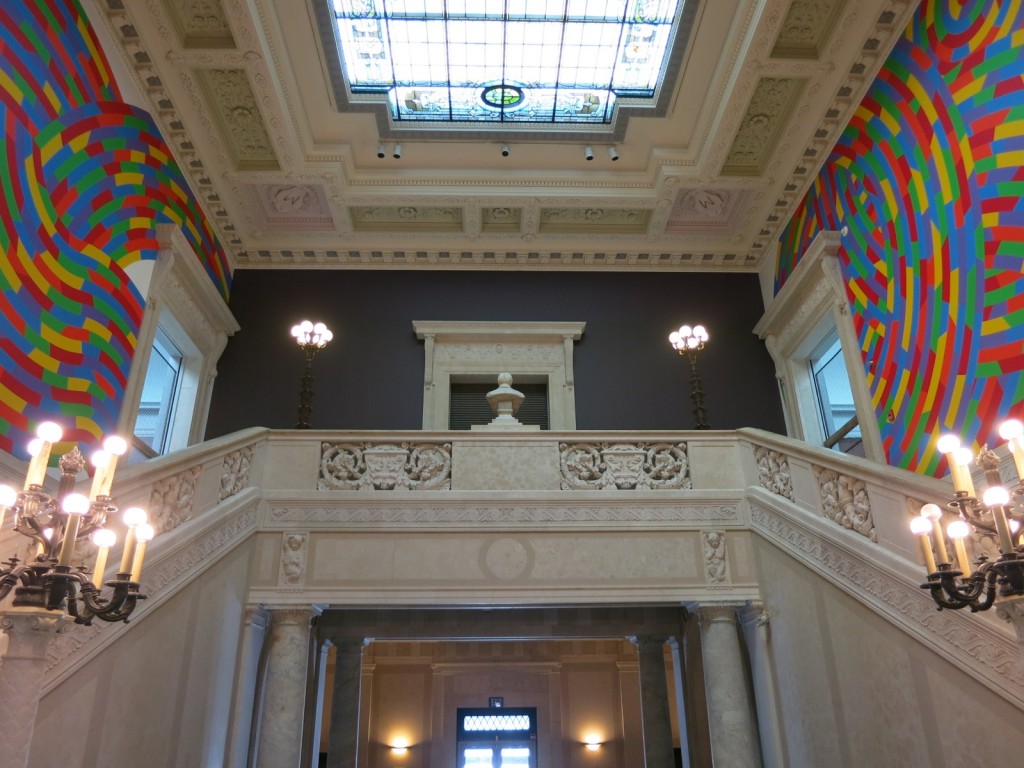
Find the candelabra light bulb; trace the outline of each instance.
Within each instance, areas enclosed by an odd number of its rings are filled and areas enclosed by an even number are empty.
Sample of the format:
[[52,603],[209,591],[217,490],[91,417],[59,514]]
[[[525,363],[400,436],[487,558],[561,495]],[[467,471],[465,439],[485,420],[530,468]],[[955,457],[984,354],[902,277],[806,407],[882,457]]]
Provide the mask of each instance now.
[[38,456],[43,447],[44,441],[38,437],[29,441],[27,445],[27,450],[30,456],[34,457]]
[[57,442],[61,439],[63,432],[62,428],[54,422],[45,421],[39,424],[37,428],[36,434],[38,438],[46,442],[53,443]]
[[115,532],[109,529],[102,528],[97,530],[93,533],[92,540],[95,545],[100,548],[111,548],[116,542],[117,538]]
[[1024,423],[1015,419],[1008,419],[1001,424],[998,430],[1000,436],[1005,440],[1009,440],[1021,437],[1024,433]]
[[984,504],[988,507],[1006,505],[1009,501],[1009,493],[1004,487],[996,485],[997,486],[991,486],[984,491],[983,498]]
[[942,511],[938,504],[930,503],[922,506],[920,512],[921,516],[933,520],[941,519]]
[[155,535],[155,530],[153,526],[147,523],[142,523],[136,526],[135,534],[136,540],[140,542],[147,541],[147,542],[153,539]]
[[0,485],[0,507],[7,508],[13,506],[16,502],[18,492],[13,487],[6,485]]
[[922,535],[930,533],[932,531],[933,527],[932,521],[928,518],[923,516],[916,516],[910,520],[910,530],[915,535]]
[[937,449],[944,454],[950,454],[957,450],[960,446],[960,441],[957,436],[950,434],[942,435],[937,442]]
[[119,456],[123,455],[127,452],[128,444],[126,440],[118,435],[111,435],[104,440],[103,445],[103,449],[114,456]]
[[146,523],[148,517],[146,512],[142,509],[137,507],[132,507],[124,511],[123,517],[123,521],[126,526],[130,528],[134,528],[143,524]]
[[90,502],[87,496],[79,493],[70,493],[62,500],[62,508],[66,513],[74,515],[83,515],[89,510]]
[[966,521],[958,519],[953,521],[948,525],[946,530],[947,534],[951,539],[958,540],[966,539],[970,533],[970,527]]

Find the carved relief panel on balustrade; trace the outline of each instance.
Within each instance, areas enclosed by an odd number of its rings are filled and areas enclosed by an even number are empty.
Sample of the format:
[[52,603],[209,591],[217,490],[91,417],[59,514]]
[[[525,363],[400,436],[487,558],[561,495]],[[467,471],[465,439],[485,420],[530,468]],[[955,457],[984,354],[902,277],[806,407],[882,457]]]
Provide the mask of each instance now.
[[825,517],[876,542],[877,538],[866,485],[863,480],[857,479],[823,467],[814,466],[813,470],[818,489],[822,512]]
[[323,442],[321,446],[318,490],[449,490],[451,486],[451,443],[335,443]]
[[794,499],[791,475],[787,457],[784,453],[766,448],[762,446],[755,446],[755,453],[758,475],[759,485],[767,490],[790,500]]
[[562,490],[688,489],[692,487],[686,443],[562,443],[559,447],[560,456],[561,486]]

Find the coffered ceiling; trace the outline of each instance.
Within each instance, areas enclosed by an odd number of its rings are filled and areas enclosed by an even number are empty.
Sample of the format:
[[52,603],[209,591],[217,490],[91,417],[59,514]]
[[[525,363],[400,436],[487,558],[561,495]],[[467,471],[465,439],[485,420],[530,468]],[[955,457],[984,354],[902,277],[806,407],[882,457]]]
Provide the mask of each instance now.
[[[237,268],[277,267],[754,270],[774,259],[779,233],[913,12],[917,0],[686,0],[687,40],[678,49],[656,111],[632,114],[608,126],[503,133],[502,127],[428,124],[421,128],[392,125],[385,113],[350,103],[338,86],[337,55],[327,47],[320,27],[328,0],[91,0],[90,14],[105,24],[161,129]],[[593,160],[584,159],[584,145],[593,147]]]

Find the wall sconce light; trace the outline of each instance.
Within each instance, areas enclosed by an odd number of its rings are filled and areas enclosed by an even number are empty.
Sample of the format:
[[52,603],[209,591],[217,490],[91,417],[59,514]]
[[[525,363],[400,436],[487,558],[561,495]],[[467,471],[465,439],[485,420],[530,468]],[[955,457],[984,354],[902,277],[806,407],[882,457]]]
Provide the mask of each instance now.
[[391,744],[390,749],[393,755],[403,755],[408,753],[409,745],[407,741],[403,739],[397,739]]
[[585,737],[584,744],[584,748],[588,751],[595,752],[600,750],[602,746],[602,743],[599,737],[595,735],[590,735]]
[[393,150],[392,155],[394,159],[400,159],[402,156],[402,150],[403,148],[401,143],[397,143],[393,145]]
[[377,150],[377,158],[383,159],[386,155],[386,146],[383,144],[379,144]]
[[608,146],[608,154],[611,161],[617,161],[619,158],[619,154],[615,146]]
[[591,146],[588,145],[584,147],[584,156],[585,160],[590,161],[594,160],[594,155],[593,150]]
[[510,149],[508,143],[501,145],[500,153],[502,157],[507,157],[510,153]]

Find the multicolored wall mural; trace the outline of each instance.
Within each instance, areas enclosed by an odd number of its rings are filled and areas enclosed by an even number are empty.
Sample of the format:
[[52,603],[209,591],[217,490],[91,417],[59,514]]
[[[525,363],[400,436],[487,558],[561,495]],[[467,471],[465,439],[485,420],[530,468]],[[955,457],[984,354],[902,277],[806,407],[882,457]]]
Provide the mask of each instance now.
[[65,440],[90,443],[115,429],[144,308],[144,299],[125,274],[125,268],[136,261],[156,258],[155,224],[169,222],[180,226],[220,292],[227,298],[231,276],[227,259],[149,114],[124,102],[82,7],[74,0],[21,0],[0,5],[0,118],[4,131],[4,150],[0,155],[0,250],[0,448],[21,456],[36,422],[56,419],[65,429]]
[[989,446],[1000,442],[995,429],[1009,415],[1024,416],[1024,4],[1019,0],[923,0],[914,19],[883,68],[782,236],[775,290],[779,290],[816,233],[848,227],[840,257],[869,384],[889,463],[927,473],[939,473],[941,462],[934,439],[947,430]]

